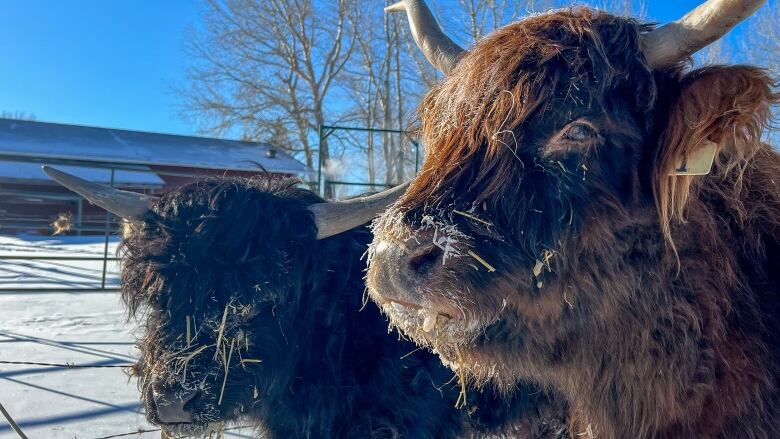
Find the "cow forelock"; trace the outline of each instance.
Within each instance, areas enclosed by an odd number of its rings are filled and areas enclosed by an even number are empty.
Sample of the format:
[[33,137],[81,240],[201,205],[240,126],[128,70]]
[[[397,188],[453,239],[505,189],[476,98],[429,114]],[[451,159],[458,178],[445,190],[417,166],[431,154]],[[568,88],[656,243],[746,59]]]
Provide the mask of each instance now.
[[[651,120],[650,112],[655,101],[655,82],[640,53],[637,42],[644,26],[632,21],[585,9],[573,9],[530,18],[506,27],[480,41],[461,61],[453,74],[426,95],[420,109],[420,133],[428,152],[422,171],[400,203],[412,228],[418,227],[423,216],[453,209],[479,212],[514,244],[527,246],[525,257],[537,258],[543,250],[553,250],[562,232],[577,230],[582,218],[607,205],[619,211],[637,198],[640,189],[637,168],[644,153],[643,146]],[[596,133],[591,142],[571,142],[562,134],[566,127],[574,123],[586,123]],[[474,222],[460,216],[459,221],[467,227]]]

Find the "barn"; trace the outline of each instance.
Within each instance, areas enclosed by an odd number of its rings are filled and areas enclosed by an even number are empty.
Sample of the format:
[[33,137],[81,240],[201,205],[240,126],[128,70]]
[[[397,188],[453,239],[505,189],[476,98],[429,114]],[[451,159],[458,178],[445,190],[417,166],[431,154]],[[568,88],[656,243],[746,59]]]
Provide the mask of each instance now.
[[105,213],[101,209],[83,202],[82,198],[55,183],[39,169],[42,164],[58,165],[61,169],[93,182],[108,184],[124,189],[153,194],[179,186],[199,176],[217,175],[249,176],[268,173],[276,177],[298,177],[309,180],[312,175],[311,169],[273,145],[263,143],[64,124],[0,118],[0,198],[0,234],[16,234],[22,232],[45,234],[52,233],[52,223],[62,215],[69,217],[67,233],[80,234],[103,233],[105,228]]

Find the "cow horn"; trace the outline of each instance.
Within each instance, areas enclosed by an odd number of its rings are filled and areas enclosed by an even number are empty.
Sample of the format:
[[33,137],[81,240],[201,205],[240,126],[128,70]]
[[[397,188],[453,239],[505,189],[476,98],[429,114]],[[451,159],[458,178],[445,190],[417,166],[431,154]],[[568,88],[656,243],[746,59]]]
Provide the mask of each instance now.
[[45,165],[41,167],[47,175],[60,184],[77,193],[92,203],[126,220],[139,220],[150,210],[156,198],[128,191],[121,190],[88,181]]
[[459,56],[466,51],[459,46],[443,33],[430,10],[423,0],[403,0],[385,8],[385,12],[395,12],[406,11],[407,17],[413,38],[429,62],[437,69],[446,75],[456,66]]
[[648,63],[652,68],[661,68],[672,65],[692,55],[699,50],[719,39],[739,23],[753,14],[767,0],[708,0],[697,7],[678,20],[655,29],[643,37],[643,50]]
[[363,224],[375,218],[377,214],[383,211],[403,194],[409,186],[408,182],[395,187],[373,195],[359,197],[342,201],[319,203],[309,206],[309,210],[313,213],[318,231],[317,239],[323,239],[343,232]]
[[[313,213],[318,230],[317,239],[326,238],[356,227],[369,221],[400,197],[405,191],[410,183],[406,183],[374,195],[361,197],[342,201],[319,203],[310,206],[309,210]],[[128,191],[121,190],[88,181],[48,166],[43,166],[43,171],[57,182],[82,196],[92,203],[97,205],[114,214],[128,220],[140,220],[152,207],[157,198]]]

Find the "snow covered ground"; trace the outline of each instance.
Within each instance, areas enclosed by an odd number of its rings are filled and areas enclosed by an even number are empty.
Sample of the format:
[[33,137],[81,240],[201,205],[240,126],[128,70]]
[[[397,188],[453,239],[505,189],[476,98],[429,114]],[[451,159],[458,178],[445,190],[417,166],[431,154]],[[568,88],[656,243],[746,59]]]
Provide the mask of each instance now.
[[[99,287],[101,283],[103,261],[0,260],[0,289],[39,288],[61,288],[59,292],[0,291],[0,360],[88,365],[117,365],[131,363],[138,354],[134,346],[134,322],[127,323],[117,292],[76,292],[71,289]],[[94,438],[157,428],[145,421],[135,381],[128,379],[122,368],[96,368],[74,369],[27,365],[0,364],[0,400],[29,438]],[[85,237],[70,237],[58,239],[23,236],[16,238],[0,236],[0,256],[73,256],[102,257],[104,249],[103,238]],[[106,286],[118,286],[117,264],[109,262]],[[0,415],[0,439],[18,437]],[[122,436],[148,438],[159,437],[159,432]],[[225,433],[227,437],[251,437],[239,431]],[[117,240],[109,243],[109,256],[115,255]]]

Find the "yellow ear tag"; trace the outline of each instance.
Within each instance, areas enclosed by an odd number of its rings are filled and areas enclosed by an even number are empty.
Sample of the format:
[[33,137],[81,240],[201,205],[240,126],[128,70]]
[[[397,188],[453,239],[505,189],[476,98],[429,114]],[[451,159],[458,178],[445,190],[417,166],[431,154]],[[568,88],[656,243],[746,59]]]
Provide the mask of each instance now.
[[709,174],[717,151],[717,144],[709,140],[705,140],[700,148],[688,156],[682,158],[671,175],[678,176],[690,175],[689,176],[705,175]]

